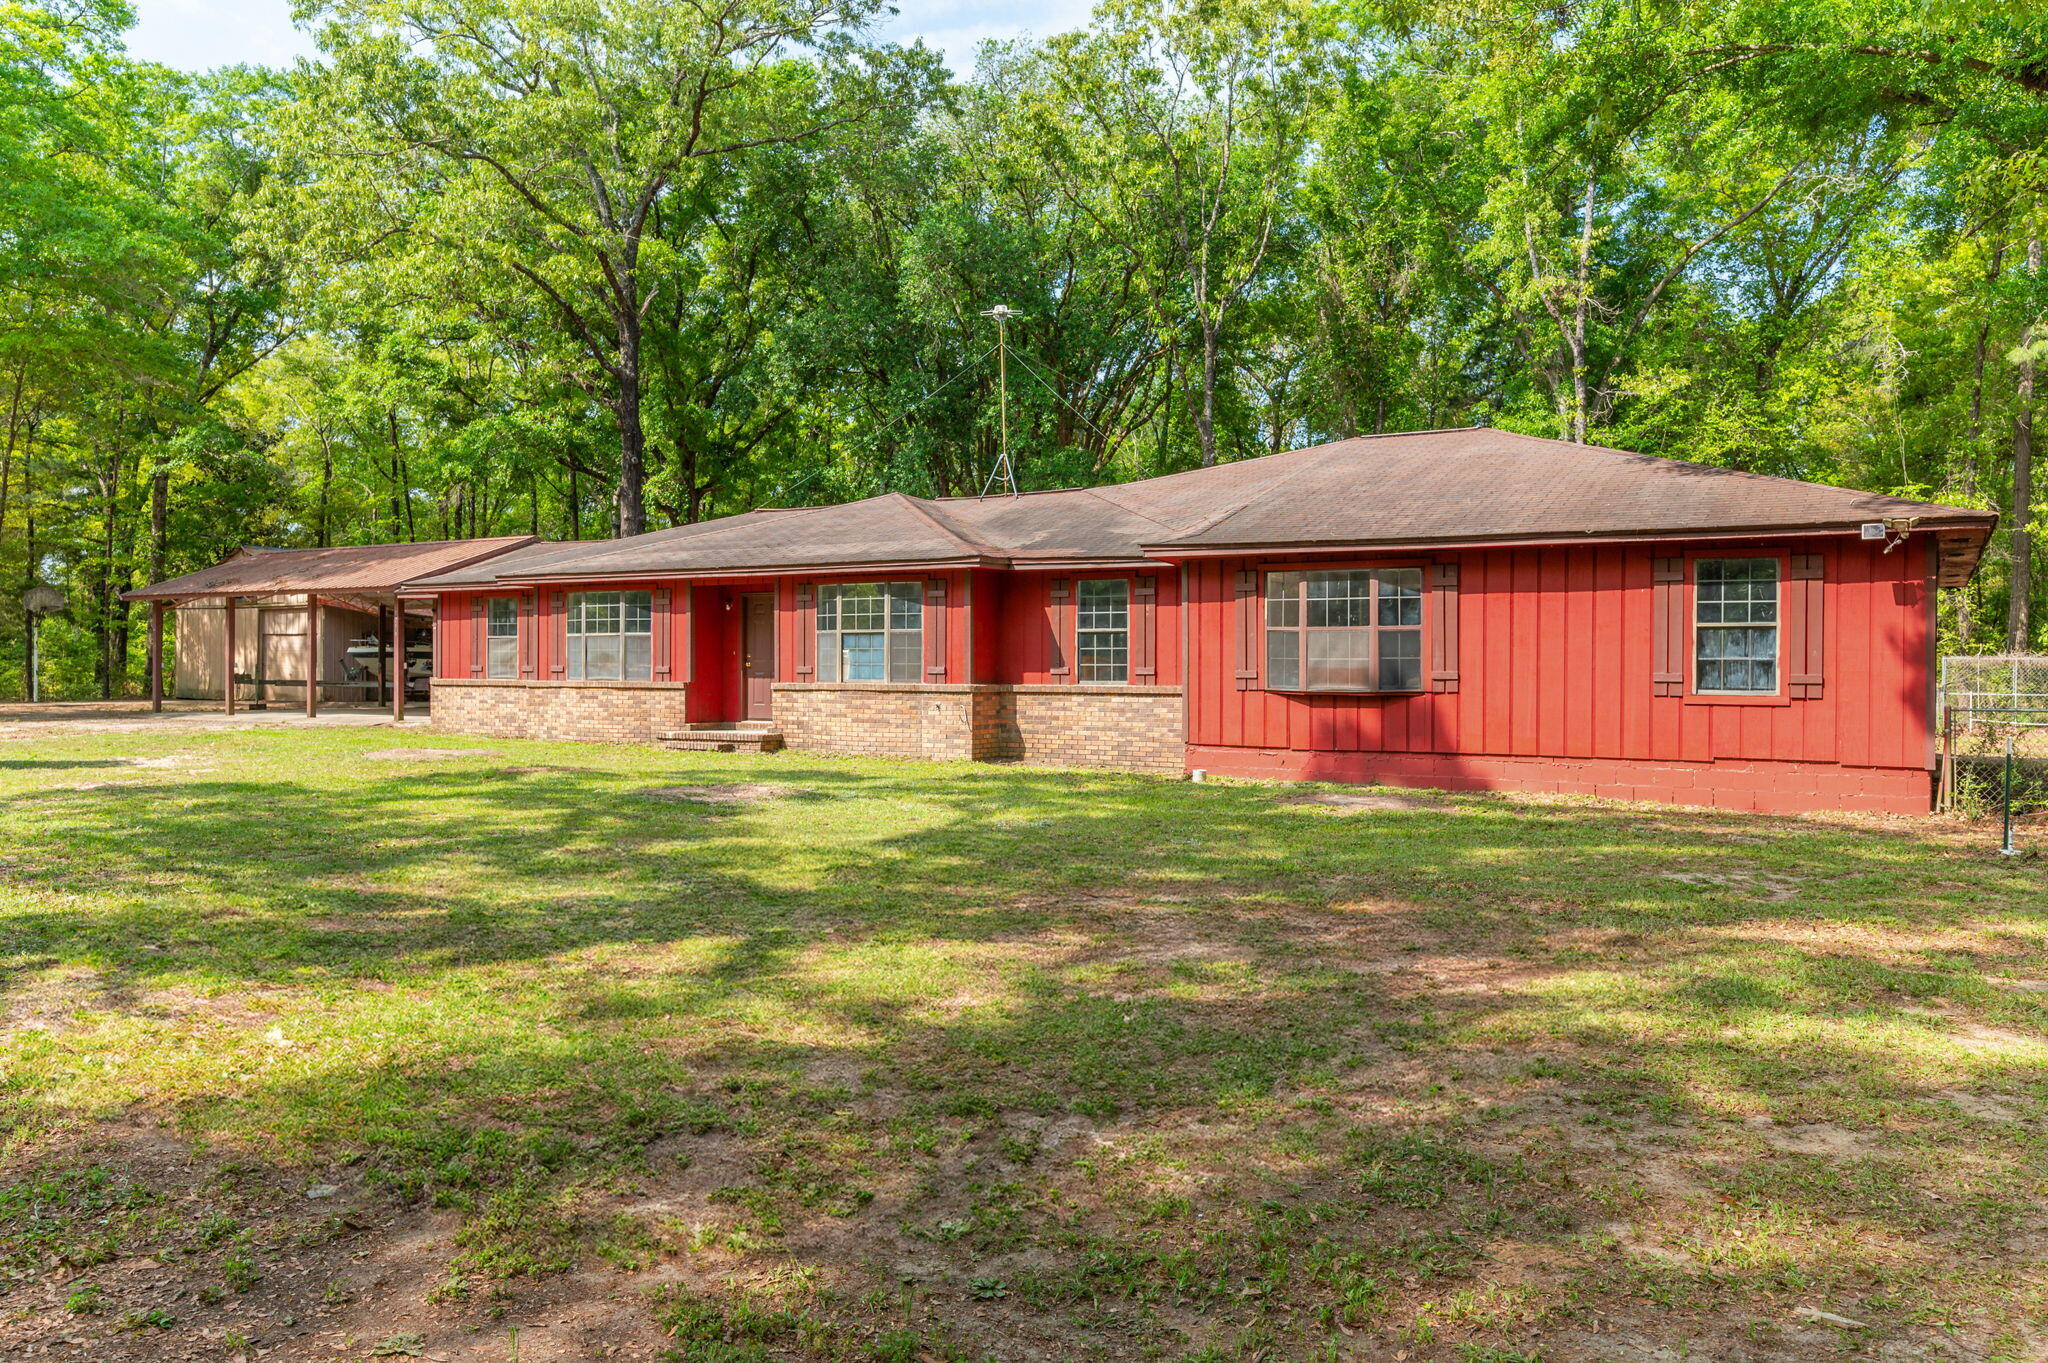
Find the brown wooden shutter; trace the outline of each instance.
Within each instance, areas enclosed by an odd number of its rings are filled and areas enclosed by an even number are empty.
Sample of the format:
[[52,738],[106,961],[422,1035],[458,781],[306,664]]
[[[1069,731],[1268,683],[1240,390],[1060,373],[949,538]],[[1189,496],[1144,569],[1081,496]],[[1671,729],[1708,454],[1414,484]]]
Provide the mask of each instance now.
[[1069,656],[1072,610],[1072,585],[1069,579],[1057,579],[1052,582],[1050,590],[1050,614],[1053,643],[1050,673],[1057,678],[1068,678],[1071,673]]
[[566,593],[556,592],[551,594],[551,618],[549,622],[550,648],[550,675],[556,679],[564,678],[566,671],[567,637],[566,628]]
[[694,669],[695,650],[694,639],[694,586],[686,584],[678,589],[672,603],[681,633],[681,657],[680,676],[676,679],[687,684],[695,682]]
[[536,676],[537,622],[537,597],[534,592],[520,593],[517,643],[518,653],[518,674],[521,679],[530,680]]
[[1132,664],[1131,673],[1133,680],[1141,684],[1153,684],[1157,676],[1157,582],[1153,575],[1141,575],[1133,579],[1131,593],[1130,648]]
[[[489,599],[481,595],[471,597],[471,629],[470,674],[473,678],[483,676],[485,660],[486,621]],[[400,678],[404,676],[403,623],[402,610],[393,610],[387,618],[391,621],[392,637],[401,641],[395,653],[394,669]],[[387,639],[386,646],[388,652],[391,643]]]
[[1256,570],[1240,570],[1236,575],[1235,599],[1236,635],[1236,664],[1235,675],[1237,690],[1258,690],[1258,635],[1259,579]]
[[1429,621],[1431,667],[1429,690],[1439,693],[1457,693],[1460,685],[1458,620],[1459,600],[1459,565],[1455,563],[1438,563],[1429,568],[1430,600],[1433,619]]
[[1684,620],[1684,560],[1676,557],[1661,557],[1652,559],[1653,604],[1652,635],[1652,669],[1653,695],[1661,698],[1683,695],[1685,668],[1684,656],[1687,633]]
[[1796,699],[1820,699],[1823,694],[1824,648],[1823,601],[1823,557],[1819,554],[1791,554],[1786,610],[1787,643],[1785,653],[1789,697]]
[[795,674],[800,681],[812,680],[815,675],[816,630],[815,622],[816,604],[815,588],[810,583],[799,583],[795,591],[797,615],[796,627],[797,633]]
[[666,681],[672,678],[671,645],[672,636],[671,613],[671,591],[663,586],[652,590],[652,611],[650,647],[653,658],[652,676],[655,680]]
[[930,683],[944,683],[947,678],[947,584],[941,577],[927,580],[924,591],[924,624],[925,680]]

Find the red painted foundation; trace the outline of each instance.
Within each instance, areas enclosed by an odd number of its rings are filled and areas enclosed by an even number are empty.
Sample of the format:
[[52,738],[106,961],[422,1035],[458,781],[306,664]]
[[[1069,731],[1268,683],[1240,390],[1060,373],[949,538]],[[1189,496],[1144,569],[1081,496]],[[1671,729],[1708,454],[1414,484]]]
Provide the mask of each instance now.
[[1916,815],[1930,812],[1932,796],[1931,772],[1919,769],[1857,768],[1799,762],[1743,761],[1688,763],[1648,760],[1459,756],[1388,753],[1332,753],[1190,745],[1187,765],[1221,775],[1259,779],[1307,780],[1464,790],[1583,795],[1769,813],[1852,811]]

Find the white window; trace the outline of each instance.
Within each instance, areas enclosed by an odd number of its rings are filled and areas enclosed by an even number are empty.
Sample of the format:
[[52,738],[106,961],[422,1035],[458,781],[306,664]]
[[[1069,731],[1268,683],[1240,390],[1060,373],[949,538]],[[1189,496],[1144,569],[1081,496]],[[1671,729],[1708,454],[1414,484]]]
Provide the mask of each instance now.
[[1775,694],[1778,686],[1779,561],[1772,557],[1698,560],[1695,565],[1695,690],[1700,693]]
[[1278,690],[1335,691],[1414,691],[1422,687],[1422,571],[1417,568],[1396,569],[1278,572],[1267,574],[1265,601],[1267,687]]
[[518,646],[518,616],[516,599],[506,597],[493,597],[486,601],[486,645],[485,676],[489,678],[515,678],[518,674],[517,650]]
[[923,666],[923,588],[916,582],[876,584],[838,584],[819,587],[817,605],[817,678],[821,681],[922,681]]
[[567,626],[567,675],[572,679],[597,680],[651,680],[652,667],[652,616],[650,591],[576,593],[569,596]]
[[1122,683],[1128,681],[1129,657],[1129,583],[1126,579],[1082,580],[1077,585],[1076,648],[1079,682]]

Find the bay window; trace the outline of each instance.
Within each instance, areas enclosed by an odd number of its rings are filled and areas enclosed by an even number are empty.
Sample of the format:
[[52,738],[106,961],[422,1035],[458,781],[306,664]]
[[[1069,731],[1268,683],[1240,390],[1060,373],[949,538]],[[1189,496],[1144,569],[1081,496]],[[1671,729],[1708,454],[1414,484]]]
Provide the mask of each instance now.
[[914,582],[825,585],[818,589],[816,608],[817,650],[816,679],[828,682],[888,681],[915,682],[923,681],[923,586]]
[[640,681],[652,679],[652,617],[651,592],[644,591],[574,593],[567,601],[567,674],[571,679]]
[[1267,574],[1265,595],[1266,685],[1275,690],[1328,691],[1413,691],[1422,689],[1422,569],[1416,568],[1272,572]]

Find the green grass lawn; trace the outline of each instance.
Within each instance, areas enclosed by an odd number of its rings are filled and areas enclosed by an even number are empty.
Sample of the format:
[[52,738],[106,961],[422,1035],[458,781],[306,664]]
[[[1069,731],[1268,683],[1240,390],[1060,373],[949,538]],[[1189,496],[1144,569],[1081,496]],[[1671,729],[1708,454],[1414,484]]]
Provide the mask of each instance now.
[[[0,1338],[65,1356],[573,1358],[980,1360],[986,1358],[1730,1359],[2040,1357],[2048,1335],[2048,943],[2043,871],[1941,825],[1792,819],[1418,793],[1413,808],[1331,808],[1288,788],[970,766],[693,755],[363,731],[114,734],[10,744],[0,754],[0,1123]],[[459,761],[365,759],[397,745],[489,748]],[[579,1340],[552,1322],[603,1300]]]

